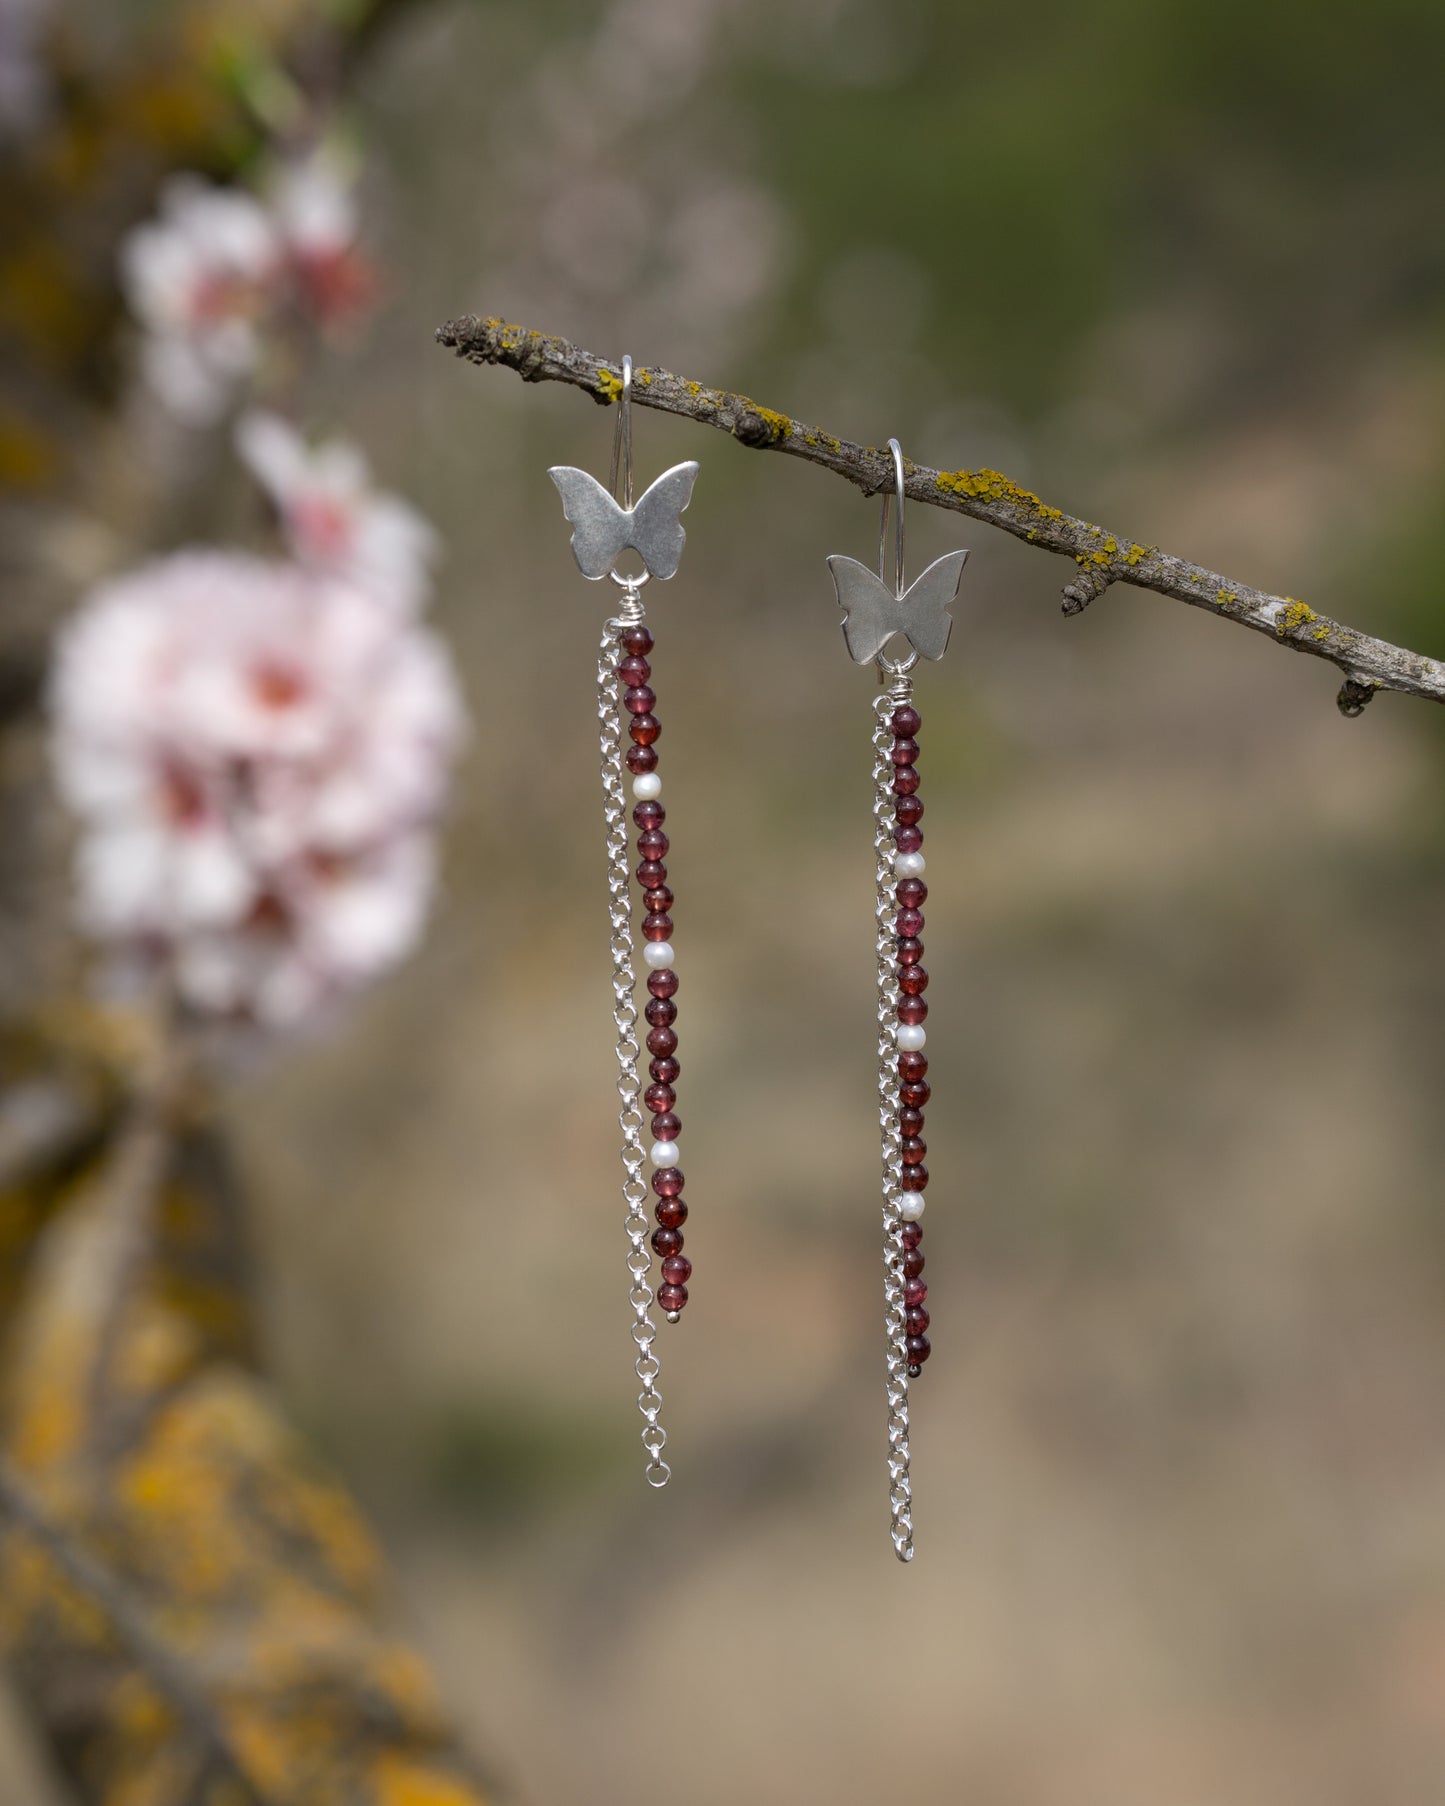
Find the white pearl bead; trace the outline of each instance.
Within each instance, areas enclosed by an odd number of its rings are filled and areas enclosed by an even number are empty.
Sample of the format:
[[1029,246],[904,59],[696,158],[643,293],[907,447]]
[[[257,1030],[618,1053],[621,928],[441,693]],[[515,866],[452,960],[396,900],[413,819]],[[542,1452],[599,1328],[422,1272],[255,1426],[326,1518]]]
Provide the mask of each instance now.
[[897,1046],[901,1052],[920,1052],[926,1044],[926,1032],[922,1025],[902,1024],[897,1029]]
[[645,963],[654,970],[660,970],[671,966],[674,958],[674,949],[668,941],[650,941],[643,944],[643,955]]
[[922,853],[911,852],[897,854],[894,864],[895,875],[901,879],[917,878],[922,876],[926,869],[926,862]]
[[922,1218],[925,1208],[925,1201],[923,1192],[908,1192],[902,1194],[900,1204],[900,1214],[904,1221],[917,1222]]
[[660,776],[654,772],[639,774],[634,778],[632,786],[634,797],[640,800],[654,800],[660,795],[662,786]]
[[680,1146],[674,1141],[658,1141],[651,1145],[649,1157],[655,1167],[668,1167],[676,1165],[680,1157]]

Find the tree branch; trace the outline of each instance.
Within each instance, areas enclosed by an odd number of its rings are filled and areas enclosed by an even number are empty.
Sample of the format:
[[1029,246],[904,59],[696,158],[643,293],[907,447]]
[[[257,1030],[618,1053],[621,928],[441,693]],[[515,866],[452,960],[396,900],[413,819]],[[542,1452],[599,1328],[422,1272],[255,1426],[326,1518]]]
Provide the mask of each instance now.
[[[1445,664],[1360,632],[1313,610],[1297,598],[1271,594],[1064,513],[992,470],[942,472],[905,460],[905,488],[908,499],[962,513],[1050,552],[1073,559],[1077,569],[1064,591],[1063,611],[1078,614],[1113,582],[1143,588],[1213,614],[1336,666],[1345,679],[1337,700],[1342,713],[1357,716],[1376,691],[1386,689],[1445,703]],[[883,450],[850,443],[734,393],[708,388],[655,368],[635,370],[632,397],[637,404],[712,425],[747,446],[795,456],[842,475],[870,496],[892,481],[892,458]],[[470,362],[507,366],[528,381],[556,381],[579,387],[604,406],[621,392],[621,369],[562,338],[470,314],[449,322],[436,331],[437,340]]]

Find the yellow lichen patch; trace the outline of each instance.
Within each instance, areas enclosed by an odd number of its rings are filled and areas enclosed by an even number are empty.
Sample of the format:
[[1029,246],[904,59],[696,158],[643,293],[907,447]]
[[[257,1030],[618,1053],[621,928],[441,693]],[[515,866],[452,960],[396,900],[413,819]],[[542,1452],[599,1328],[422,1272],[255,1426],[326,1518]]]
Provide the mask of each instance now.
[[787,437],[793,428],[790,417],[775,411],[749,403],[754,413],[763,421],[769,432],[771,441],[775,443]]
[[1239,599],[1236,591],[1221,588],[1217,593],[1216,599],[1219,606],[1227,608],[1236,604]]
[[623,385],[621,379],[606,369],[598,371],[597,382],[597,390],[609,404],[618,400],[622,393]]
[[1280,637],[1317,619],[1316,612],[1305,603],[1293,598],[1286,598],[1286,606],[1276,622],[1276,634]]
[[1132,544],[1129,552],[1125,555],[1124,562],[1131,567],[1136,566],[1147,556],[1146,548],[1137,544]]
[[430,1764],[388,1753],[377,1761],[375,1774],[377,1806],[476,1806],[477,1794],[456,1778]]
[[1062,511],[1045,505],[1035,493],[1023,489],[1002,473],[988,469],[976,471],[940,472],[936,480],[938,488],[945,493],[990,501],[1007,503],[1046,520],[1063,519]]
[[652,371],[645,368],[635,371],[636,380],[644,386],[651,386],[653,379]]
[[1323,642],[1329,639],[1331,631],[1331,627],[1327,624],[1323,624],[1313,630],[1312,638],[1319,642]]

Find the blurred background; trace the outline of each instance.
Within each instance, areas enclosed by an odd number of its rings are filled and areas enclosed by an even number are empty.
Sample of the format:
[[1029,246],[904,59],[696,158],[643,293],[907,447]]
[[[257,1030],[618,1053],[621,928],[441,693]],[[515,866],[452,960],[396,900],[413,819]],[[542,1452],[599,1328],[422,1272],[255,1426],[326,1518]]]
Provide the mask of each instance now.
[[[238,390],[209,422],[158,422],[123,248],[176,170],[244,189],[284,139],[292,88],[347,139],[370,285],[365,321],[285,352],[287,411],[309,435],[347,439],[435,527],[441,550],[429,622],[451,650],[472,723],[442,824],[442,874],[426,938],[318,1032],[224,1068],[216,1106],[245,1191],[267,1365],[282,1409],[359,1498],[392,1564],[391,1607],[498,1796],[541,1802],[982,1800],[996,1806],[1423,1806],[1445,1783],[1445,1199],[1441,1199],[1445,733],[1431,706],[1389,697],[1342,721],[1334,669],[1121,585],[1073,621],[1057,605],[1073,568],[959,518],[909,511],[910,564],[971,547],[950,656],[920,676],[929,861],[931,1361],[914,1394],[917,1561],[900,1570],[886,1540],[872,1021],[871,678],[844,655],[824,554],[871,555],[876,509],[830,475],[639,410],[638,477],[701,460],[681,574],[650,604],[677,923],[692,1304],[661,1345],[672,1485],[642,1486],[624,1291],[593,688],[603,598],[575,572],[547,465],[605,470],[613,417],[571,391],[453,362],[432,329],[471,309],[661,366],[942,468],[992,466],[1068,510],[1437,656],[1445,549],[1445,11],[1432,2],[1041,0],[1025,16],[935,0],[394,0],[380,7],[3,0],[3,407],[7,1014],[33,1026],[91,984],[68,918],[70,828],[46,771],[39,703],[52,636],[103,582],[186,544],[268,545],[258,490],[229,448]],[[0,1714],[6,1798],[57,1806],[72,1796],[22,1688]]]

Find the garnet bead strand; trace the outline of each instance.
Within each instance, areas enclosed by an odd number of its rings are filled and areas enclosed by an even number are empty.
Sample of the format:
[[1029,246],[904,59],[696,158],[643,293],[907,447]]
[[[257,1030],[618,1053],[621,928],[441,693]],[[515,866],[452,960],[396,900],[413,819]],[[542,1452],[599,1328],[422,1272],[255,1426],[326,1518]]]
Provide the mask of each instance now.
[[928,987],[928,974],[922,965],[924,916],[922,906],[927,897],[921,819],[925,808],[917,794],[920,783],[918,768],[920,713],[910,703],[897,708],[891,715],[896,889],[895,956],[898,987],[901,1189],[901,1274],[904,1285],[904,1350],[910,1378],[919,1377],[932,1349],[926,1333],[931,1317],[924,1305],[928,1287],[923,1280],[922,1217],[929,1169],[925,1166],[924,1107],[932,1093],[924,1078],[929,1064],[922,1050],[927,1038],[922,1026],[929,1009],[921,994]]
[[651,1116],[652,1145],[649,1151],[658,1225],[651,1242],[662,1263],[656,1303],[674,1323],[687,1302],[691,1262],[683,1253],[683,1226],[689,1210],[682,1196],[684,1177],[678,1165],[681,1118],[675,1113],[678,1039],[676,1031],[678,977],[672,968],[673,892],[667,884],[670,843],[657,768],[661,725],[654,712],[657,700],[649,657],[654,643],[652,633],[640,622],[624,628],[616,671],[623,688],[622,705],[631,745],[625,761],[634,778],[637,865],[635,875],[644,907],[642,953],[647,965],[646,1043],[651,1081],[641,1100]]

